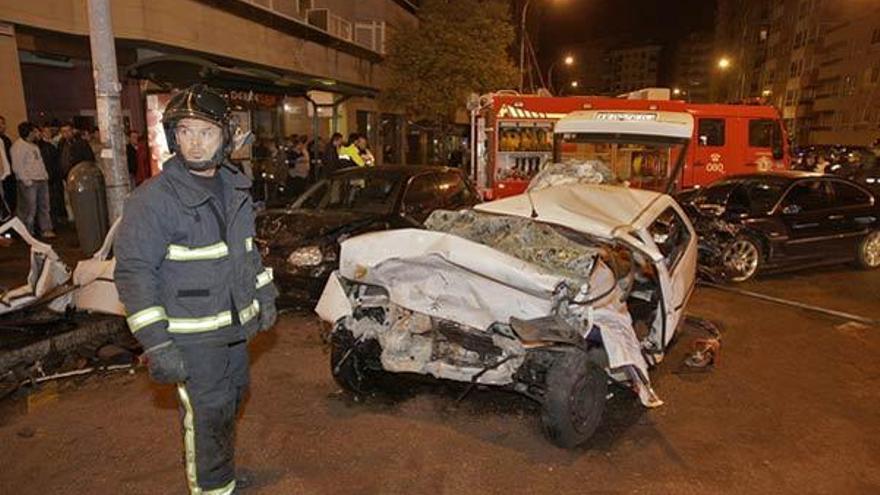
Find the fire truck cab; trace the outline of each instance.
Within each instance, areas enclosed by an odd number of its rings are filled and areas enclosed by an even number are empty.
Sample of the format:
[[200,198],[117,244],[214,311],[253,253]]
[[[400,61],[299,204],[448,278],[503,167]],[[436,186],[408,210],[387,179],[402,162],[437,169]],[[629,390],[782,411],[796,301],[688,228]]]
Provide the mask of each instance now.
[[478,148],[477,179],[487,198],[499,198],[521,193],[534,175],[547,163],[574,160],[600,160],[609,167],[615,180],[640,188],[670,192],[708,184],[725,175],[789,168],[790,163],[786,135],[776,110],[771,106],[748,105],[693,104],[675,100],[590,97],[550,97],[511,95],[494,95],[477,126],[477,143],[483,142],[482,154]]

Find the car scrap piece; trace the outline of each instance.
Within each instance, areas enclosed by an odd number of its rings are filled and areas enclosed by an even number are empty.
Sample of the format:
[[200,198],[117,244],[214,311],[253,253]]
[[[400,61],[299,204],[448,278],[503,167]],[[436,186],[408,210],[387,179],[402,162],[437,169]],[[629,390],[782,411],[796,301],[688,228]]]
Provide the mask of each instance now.
[[31,236],[24,225],[18,218],[14,217],[0,226],[0,236],[10,231],[15,231],[30,247],[30,267],[26,281],[23,285],[8,291],[0,295],[0,315],[23,309],[42,300],[48,295],[61,294],[49,304],[50,309],[61,312],[70,304],[71,296],[67,290],[55,291],[70,280],[70,270],[53,249],[51,245],[43,243]]

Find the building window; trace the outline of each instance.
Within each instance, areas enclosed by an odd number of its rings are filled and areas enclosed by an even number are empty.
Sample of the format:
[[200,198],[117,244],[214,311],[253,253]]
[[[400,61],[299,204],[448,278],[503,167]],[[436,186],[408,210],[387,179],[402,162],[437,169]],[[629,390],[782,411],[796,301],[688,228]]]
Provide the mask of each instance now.
[[725,142],[725,119],[715,119],[705,118],[699,120],[698,134],[701,147],[702,146],[724,146]]
[[848,75],[843,77],[843,83],[841,86],[841,96],[852,96],[855,91],[855,79],[852,75]]

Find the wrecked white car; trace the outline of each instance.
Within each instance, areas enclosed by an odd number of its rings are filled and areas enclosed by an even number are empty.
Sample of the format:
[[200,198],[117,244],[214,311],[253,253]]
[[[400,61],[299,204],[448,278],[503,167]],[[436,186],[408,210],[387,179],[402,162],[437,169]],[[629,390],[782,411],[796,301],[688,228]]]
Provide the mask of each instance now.
[[541,402],[542,420],[546,436],[558,446],[573,447],[586,441],[598,426],[604,409],[609,379],[629,385],[647,408],[663,404],[651,387],[648,367],[661,361],[681,319],[695,280],[696,238],[690,222],[672,198],[658,193],[606,185],[571,184],[551,187],[457,212],[437,211],[426,221],[427,230],[407,229],[368,234],[343,241],[339,269],[329,280],[315,311],[333,325],[331,363],[332,374],[343,388],[358,393],[366,391],[378,372],[406,372],[469,383],[506,387]]

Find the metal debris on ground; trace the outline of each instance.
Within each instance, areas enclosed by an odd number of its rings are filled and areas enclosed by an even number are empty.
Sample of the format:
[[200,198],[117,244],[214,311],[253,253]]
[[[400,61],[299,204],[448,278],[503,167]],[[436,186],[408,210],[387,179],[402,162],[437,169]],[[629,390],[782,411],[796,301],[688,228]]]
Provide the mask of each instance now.
[[710,320],[689,315],[685,317],[685,323],[710,335],[710,337],[698,339],[693,343],[692,351],[686,358],[684,362],[686,366],[693,368],[707,368],[708,366],[717,364],[721,345],[721,333],[718,325]]
[[14,230],[30,247],[30,269],[25,283],[17,288],[0,292],[0,315],[7,314],[22,310],[45,306],[53,312],[64,313],[69,309],[115,315],[124,316],[124,309],[118,298],[113,278],[115,259],[110,256],[115,232],[119,222],[115,223],[106,237],[102,246],[92,257],[79,261],[72,272],[50,245],[35,239],[18,218],[13,218],[0,226],[0,236]]
[[[15,231],[30,247],[30,269],[25,283],[21,286],[0,294],[0,315],[12,312],[29,306],[41,300],[55,289],[65,284],[69,281],[71,274],[69,269],[59,257],[49,244],[43,243],[31,236],[24,224],[16,217],[0,225],[0,237],[10,231]],[[66,291],[51,302],[50,306],[54,311],[62,312],[70,304],[71,296]]]

